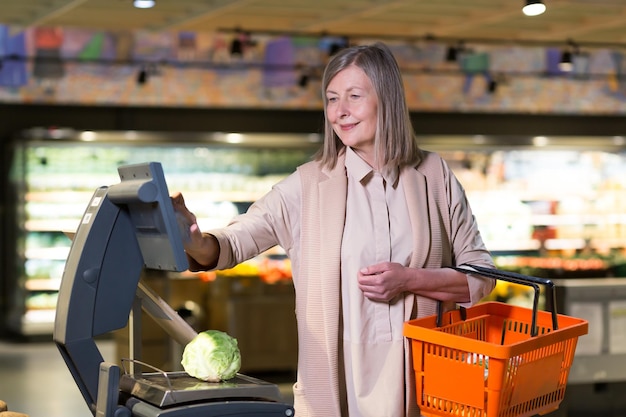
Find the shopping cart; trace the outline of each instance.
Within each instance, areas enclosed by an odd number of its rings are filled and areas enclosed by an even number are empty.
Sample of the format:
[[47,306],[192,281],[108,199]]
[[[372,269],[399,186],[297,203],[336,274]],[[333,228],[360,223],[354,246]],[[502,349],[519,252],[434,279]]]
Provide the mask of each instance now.
[[[588,323],[583,319],[557,314],[554,284],[550,280],[471,265],[463,265],[455,270],[526,285],[534,289],[533,309],[515,306],[500,302],[484,302],[471,307],[442,313],[440,308],[438,314],[405,322],[404,334],[411,342],[413,366],[415,373],[417,403],[423,416],[488,417],[529,417],[557,410],[564,397],[570,367],[573,360],[578,337],[588,333]],[[538,310],[541,286],[545,288],[546,311]]]

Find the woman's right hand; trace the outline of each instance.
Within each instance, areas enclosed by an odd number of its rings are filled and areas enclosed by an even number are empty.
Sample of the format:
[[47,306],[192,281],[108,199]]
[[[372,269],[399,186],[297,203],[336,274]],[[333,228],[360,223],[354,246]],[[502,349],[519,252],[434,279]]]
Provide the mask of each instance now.
[[186,245],[193,242],[194,234],[201,236],[202,235],[198,226],[196,217],[186,206],[182,193],[176,192],[170,197],[177,217],[181,221],[178,223],[183,223],[188,230],[185,230],[183,234],[188,239],[184,239]]
[[182,217],[188,228],[188,233],[183,242],[185,251],[189,257],[195,261],[195,264],[190,265],[190,270],[196,271],[212,269],[217,263],[219,256],[219,244],[214,236],[206,233],[202,233],[197,223],[197,218],[186,206],[182,193],[177,192],[171,195],[172,204],[177,215]]
[[182,193],[176,192],[170,197],[177,216],[182,216],[182,221],[188,229],[183,240],[184,248],[188,255],[198,263],[202,268],[197,267],[193,269],[208,269],[216,263],[219,255],[219,246],[215,238],[211,235],[202,233],[198,225],[196,216],[187,208]]

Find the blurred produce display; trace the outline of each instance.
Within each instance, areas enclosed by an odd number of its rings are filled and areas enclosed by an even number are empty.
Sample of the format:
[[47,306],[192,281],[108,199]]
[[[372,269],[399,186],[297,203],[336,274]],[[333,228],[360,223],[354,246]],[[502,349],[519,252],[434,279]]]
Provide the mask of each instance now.
[[291,261],[287,258],[268,255],[244,262],[230,269],[224,270],[216,271],[215,276],[232,277],[258,277],[263,283],[272,284],[279,282],[291,282],[292,278]]

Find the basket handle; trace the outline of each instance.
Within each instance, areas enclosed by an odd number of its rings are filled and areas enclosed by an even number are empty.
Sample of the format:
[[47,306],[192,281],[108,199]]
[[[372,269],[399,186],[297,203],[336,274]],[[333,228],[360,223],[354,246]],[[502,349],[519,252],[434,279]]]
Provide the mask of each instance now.
[[[547,310],[551,312],[553,330],[558,330],[558,320],[556,308],[556,299],[555,284],[550,279],[524,275],[512,272],[465,263],[457,267],[450,266],[449,268],[465,273],[478,274],[486,277],[528,286],[532,287],[534,290],[533,307],[531,329],[531,336],[536,336],[538,332],[536,323],[540,292],[539,285],[544,286],[546,291],[546,304]],[[441,301],[438,301],[438,313],[437,322],[439,327],[441,321],[441,316],[442,312],[441,305]]]

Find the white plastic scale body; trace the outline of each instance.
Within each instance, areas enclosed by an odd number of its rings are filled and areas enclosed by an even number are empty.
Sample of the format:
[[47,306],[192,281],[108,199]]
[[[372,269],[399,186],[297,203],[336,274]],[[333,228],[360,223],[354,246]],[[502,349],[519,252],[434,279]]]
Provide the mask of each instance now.
[[[67,261],[59,293],[53,338],[92,414],[96,417],[182,417],[247,416],[290,417],[295,413],[291,405],[283,403],[277,385],[239,374],[230,380],[217,383],[204,382],[181,372],[144,372],[146,367],[156,370],[135,356],[140,338],[139,310],[144,309],[174,340],[184,346],[198,334],[164,300],[138,281],[143,268],[167,271],[183,271],[188,268],[181,232],[170,199],[161,164],[156,162],[118,167],[121,183],[96,189],[77,229]],[[123,371],[117,364],[105,362],[95,342],[94,337],[122,328],[128,324],[130,328],[130,350],[129,367]]]

